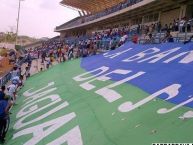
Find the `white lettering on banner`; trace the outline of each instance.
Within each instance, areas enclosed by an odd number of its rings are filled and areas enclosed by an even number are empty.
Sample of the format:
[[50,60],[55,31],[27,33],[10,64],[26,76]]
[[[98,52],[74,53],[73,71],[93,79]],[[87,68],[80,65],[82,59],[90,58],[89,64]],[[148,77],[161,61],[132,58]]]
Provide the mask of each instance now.
[[[160,51],[160,49],[155,47],[147,49],[146,50],[132,56],[121,61],[126,62],[138,61],[138,63],[141,63],[150,60],[152,60],[147,63],[155,63],[173,53],[181,49],[181,47],[177,47],[172,49],[170,49],[166,51]],[[193,62],[193,50],[189,51],[183,52],[179,52],[179,53],[164,61],[162,62],[164,63],[168,63],[173,61],[189,53],[188,55],[184,57],[181,61],[177,62],[180,63],[187,64]],[[128,49],[111,54],[109,54],[109,52],[103,54],[104,57],[112,59],[121,55],[133,49],[134,48],[128,48]],[[157,53],[160,52],[159,54]]]
[[125,53],[133,49],[131,48],[124,50],[116,53],[110,54],[108,52],[103,54],[105,56],[103,57],[108,57],[112,59]]
[[[19,129],[25,126],[33,123],[43,119],[49,116],[50,115],[51,115],[60,110],[68,106],[69,104],[66,102],[65,102],[61,104],[55,108],[36,118],[30,121],[23,123],[24,120],[28,117],[44,109],[49,107],[51,105],[49,104],[48,104],[45,106],[41,108],[40,108],[33,112],[29,114],[28,114],[17,121],[14,126],[14,129]],[[57,99],[56,101],[51,103],[52,104],[54,104],[58,102]]]
[[77,126],[75,127],[68,132],[62,136],[55,140],[50,143],[46,144],[49,145],[61,145],[67,142],[68,145],[83,145],[82,138],[81,139],[81,134],[79,126]]
[[186,112],[181,116],[178,118],[186,119],[193,118],[193,111],[188,111]]
[[29,134],[33,134],[33,137],[31,139],[24,143],[24,145],[35,145],[39,142],[44,138],[61,127],[65,124],[72,120],[72,119],[76,117],[75,113],[71,113],[66,115],[55,119],[38,125],[22,130],[13,135],[13,139],[15,139],[21,136],[27,135]]
[[[32,96],[30,96],[24,100],[25,103],[22,105],[25,106],[30,103],[36,100],[37,99],[38,99],[58,89],[56,88],[51,88],[48,90],[46,90],[37,94],[35,94]],[[29,102],[26,102],[27,100]]]
[[[179,94],[179,90],[181,87],[181,85],[179,84],[173,84],[159,91],[140,101],[134,104],[131,102],[130,101],[126,102],[125,102],[118,107],[118,110],[121,112],[129,112],[149,102],[160,95],[164,93],[168,94],[168,97],[164,100],[168,100],[173,98]],[[110,103],[111,103],[123,97],[119,94],[119,93],[111,89],[122,84],[138,77],[146,73],[141,71],[132,76],[126,78],[122,80],[116,82],[107,86],[96,91],[94,92],[97,94],[101,96],[107,101]],[[80,84],[80,88],[81,87],[86,90],[89,91],[95,88],[96,88],[96,86],[92,84],[91,83],[91,82],[98,81],[103,81],[103,82],[111,79],[111,77],[109,77],[109,75],[114,74],[120,74],[124,75],[133,72],[130,70],[126,70],[118,69],[113,71],[97,77],[84,83]],[[161,111],[163,111],[159,113],[168,113],[181,107],[191,102],[192,100],[190,99],[178,105],[177,106],[170,109],[163,108],[158,111],[158,114],[160,110]],[[164,62],[169,62],[179,57],[188,53],[189,52],[183,52],[185,53],[180,53],[180,54],[176,56],[171,59],[169,59],[166,61]],[[187,112],[182,116],[185,118],[189,118],[193,117],[193,111],[191,112]],[[181,48],[176,48],[171,51],[163,52],[164,56],[167,54],[167,55],[172,52],[176,51]]]
[[48,85],[40,89],[30,93],[29,91],[33,89],[33,88],[28,90],[22,94],[26,97],[31,96],[43,90],[48,88],[49,87],[54,85],[55,83],[54,82],[50,82],[49,84],[48,82]]
[[[61,110],[69,105],[68,102],[63,102],[59,95],[55,94],[55,95],[44,96],[46,95],[57,89],[58,88],[51,88],[48,90],[44,90],[49,87],[47,86],[52,86],[55,82],[48,84],[49,85],[38,90],[33,92],[34,93],[25,92],[25,96],[27,94],[28,98],[24,101],[27,101],[22,109],[17,113],[16,118],[21,118],[15,123],[14,128],[17,129],[21,129],[21,128],[36,122],[42,120],[60,110]],[[28,128],[21,130],[13,135],[13,139],[15,139],[21,136],[27,135],[29,134],[33,134],[32,138],[23,144],[26,145],[34,145],[41,141],[43,139],[47,137],[47,136],[55,131],[71,120],[76,117],[76,115],[73,111],[72,113],[66,115],[50,121]],[[61,143],[61,144],[66,142],[69,145],[75,145],[73,144],[79,145],[83,145],[83,143],[79,126],[77,126],[72,129],[57,139],[51,142],[50,144],[54,144],[53,143],[57,144]],[[24,122],[24,120],[34,114],[46,109],[50,108],[50,106],[52,110],[48,111],[44,114],[27,122]],[[42,101],[49,101],[50,99],[50,103],[46,104],[46,105],[39,108],[38,103],[42,103]],[[57,105],[59,102],[62,102],[60,105]],[[54,105],[57,107],[54,108]],[[63,140],[61,138],[62,136]]]
[[104,97],[107,101],[111,103],[121,98],[122,96],[114,90],[111,89],[122,84],[138,77],[144,74],[146,72],[139,72],[135,74],[122,80],[116,82],[103,88],[96,91],[94,92]]
[[161,50],[155,47],[154,48],[150,48],[137,54],[121,61],[126,62],[130,62],[139,60],[145,57],[146,56],[150,56],[148,55],[154,54],[160,51]]
[[193,62],[193,49],[186,57],[182,59],[179,63],[182,63],[187,64]]
[[[36,100],[31,103],[26,105],[17,113],[16,118],[19,118],[28,114],[29,114],[34,111],[38,109],[38,107],[37,103],[38,103],[44,100],[50,99],[51,101],[51,103],[41,108],[42,109],[52,106],[52,105],[57,103],[61,101],[62,99],[61,100],[60,96],[56,95],[50,95],[45,97],[38,99],[40,100]],[[32,106],[33,105],[35,106]],[[25,111],[26,110],[28,111]]]
[[162,108],[157,111],[158,114],[164,114],[169,113],[176,110],[177,109],[193,101],[193,97],[189,99],[173,107],[169,109],[165,108]]
[[[85,73],[77,76],[73,78],[75,81],[83,81],[93,78],[102,74],[108,70],[109,70],[109,67],[103,66],[101,67],[96,69]],[[84,78],[83,76],[85,76],[94,72],[99,72],[97,74],[87,77]]]
[[181,53],[176,55],[164,61],[164,63],[168,63],[184,55],[188,53],[189,52],[183,52]]
[[[122,97],[120,94],[113,90],[111,89],[122,84],[138,77],[144,74],[146,72],[139,72],[135,74],[122,80],[118,81],[113,84],[107,86],[103,88],[96,91],[94,92],[97,93],[99,95],[103,96],[109,103],[110,101],[110,103],[115,101]],[[115,70],[111,72],[100,76],[89,81],[79,85],[86,90],[91,90],[95,88],[95,86],[89,83],[97,80],[100,81],[106,81],[112,79],[107,75],[114,74],[127,74],[133,71],[129,70],[126,70],[118,69],[116,70]],[[73,79],[77,81],[83,80],[79,77],[85,75],[85,73],[83,74],[82,74],[78,76],[74,77],[75,78],[77,79]],[[94,69],[96,70],[89,71],[92,72],[97,70],[99,69]],[[104,66],[103,66],[105,68],[109,68]],[[89,72],[87,73],[86,74],[90,73]],[[94,77],[89,77],[92,78]]]
[[171,54],[175,52],[181,48],[182,47],[176,47],[178,48],[174,48],[160,53],[150,57],[146,58],[142,60],[138,61],[138,63],[144,62],[150,60],[152,60],[147,63],[154,63],[158,61]]
[[121,112],[129,112],[149,102],[158,96],[164,93],[168,94],[168,96],[166,100],[168,100],[172,98],[173,98],[179,94],[179,88],[182,86],[179,84],[174,84],[172,85],[167,87],[155,93],[144,99],[140,101],[135,104],[132,103],[134,102],[126,102],[120,105],[118,109]]
[[115,70],[106,74],[95,78],[89,81],[79,85],[86,90],[91,90],[95,88],[95,86],[91,84],[90,83],[97,80],[100,81],[106,81],[111,79],[112,78],[108,77],[108,75],[113,74],[119,74],[124,75],[129,73],[132,71],[126,70],[119,69]]

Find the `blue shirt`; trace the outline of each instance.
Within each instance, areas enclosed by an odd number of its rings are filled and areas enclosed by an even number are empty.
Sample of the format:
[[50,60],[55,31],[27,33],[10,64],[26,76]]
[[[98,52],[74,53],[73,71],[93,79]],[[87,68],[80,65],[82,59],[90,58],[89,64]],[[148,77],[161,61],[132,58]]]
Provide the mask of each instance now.
[[6,117],[6,115],[5,110],[8,104],[8,101],[4,100],[1,100],[0,103],[0,118],[2,118]]
[[1,91],[0,92],[0,101],[4,99],[5,95],[5,93]]

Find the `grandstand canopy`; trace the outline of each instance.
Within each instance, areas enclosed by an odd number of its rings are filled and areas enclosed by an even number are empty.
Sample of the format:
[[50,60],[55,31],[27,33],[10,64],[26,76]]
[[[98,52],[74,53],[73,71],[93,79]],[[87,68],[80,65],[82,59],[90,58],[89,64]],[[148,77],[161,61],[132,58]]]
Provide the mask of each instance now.
[[66,6],[73,7],[73,8],[83,10],[89,12],[94,13],[105,10],[107,8],[109,8],[118,4],[121,2],[125,1],[123,0],[110,0],[112,1],[106,0],[63,0],[62,2],[61,0],[61,4]]

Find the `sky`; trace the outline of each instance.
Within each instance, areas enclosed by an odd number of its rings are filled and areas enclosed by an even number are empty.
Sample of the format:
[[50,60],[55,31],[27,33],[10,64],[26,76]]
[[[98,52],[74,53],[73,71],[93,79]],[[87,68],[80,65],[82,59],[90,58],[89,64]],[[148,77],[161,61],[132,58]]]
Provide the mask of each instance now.
[[[48,37],[50,38],[59,35],[59,33],[54,32],[54,28],[78,16],[78,12],[67,8],[59,4],[60,0],[25,0],[21,2],[20,22],[19,25],[19,35],[25,35],[37,38]],[[6,32],[11,30],[15,32],[16,30],[16,24],[19,0],[0,0],[0,32]]]

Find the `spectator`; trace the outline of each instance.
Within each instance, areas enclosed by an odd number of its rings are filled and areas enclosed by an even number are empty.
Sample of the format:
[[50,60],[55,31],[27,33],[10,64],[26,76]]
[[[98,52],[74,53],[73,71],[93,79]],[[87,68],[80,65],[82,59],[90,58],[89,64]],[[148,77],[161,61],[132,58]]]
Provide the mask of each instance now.
[[13,78],[19,75],[18,74],[17,66],[14,66],[13,69],[14,70],[10,72],[11,74],[11,78]]
[[51,61],[49,56],[48,58],[46,58],[45,62],[46,60],[46,67],[48,70],[51,64]]
[[175,31],[179,31],[179,17],[175,22]]
[[138,43],[138,37],[136,33],[132,38],[132,42],[136,44]]
[[30,76],[30,68],[27,66],[25,69],[25,73],[24,74],[26,78],[29,78]]
[[62,52],[61,56],[62,55],[63,62],[65,62],[66,58],[65,60],[65,49],[64,48],[60,51]]
[[165,31],[163,32],[168,31],[168,25],[166,23],[165,25],[162,29],[162,31]]
[[5,86],[2,86],[0,92],[0,100],[3,100],[5,96]]
[[161,31],[161,26],[162,28],[161,23],[162,22],[158,22],[157,26],[157,30],[160,34]]
[[16,102],[16,88],[17,90],[16,84],[13,84],[12,82],[12,84],[8,86],[7,91],[8,89],[8,94],[10,97],[10,102],[13,102],[14,105]]
[[46,53],[47,52],[43,51],[41,56],[42,60],[42,63],[44,63],[46,57]]
[[166,33],[165,37],[163,38],[162,42],[174,42],[173,37],[170,33],[169,29]]
[[[70,61],[74,56],[73,55],[74,49],[74,45],[71,45],[71,46],[68,52],[68,57]],[[89,45],[90,47],[90,45],[91,44],[87,45],[87,50]]]
[[123,44],[127,41],[128,37],[125,33],[121,38],[119,43],[119,47],[120,46]]
[[192,41],[193,37],[193,35],[188,39],[190,40],[185,41],[184,44],[190,43]]
[[137,29],[137,34],[140,34],[140,24],[138,24]]
[[191,18],[189,21],[188,19],[187,26],[187,32],[191,32],[191,20],[192,22]]
[[5,137],[7,132],[7,128],[8,124],[7,125],[9,116],[8,113],[10,108],[12,104],[11,105],[8,101],[8,97],[4,97],[3,100],[0,100],[0,139],[1,143],[4,143],[5,141]]
[[26,60],[28,64],[30,64],[31,66],[32,61],[32,57],[30,53],[28,53],[27,56]]
[[19,67],[18,70],[17,76],[20,76],[22,72],[21,67]]
[[185,22],[184,18],[182,18],[179,23],[179,29],[180,33],[185,32],[184,30],[183,32],[183,30],[185,26]]
[[151,33],[147,36],[149,37],[147,38],[145,43],[149,44],[153,44],[155,40],[154,39],[154,38]]
[[111,39],[110,44],[110,48],[111,50],[115,50],[117,45],[116,38],[112,38],[114,39]]
[[169,30],[172,31],[173,31],[173,26],[171,22],[169,25]]
[[24,86],[23,85],[23,76],[21,75],[19,76],[17,76],[11,79],[12,84],[15,84],[17,88],[20,87]]

